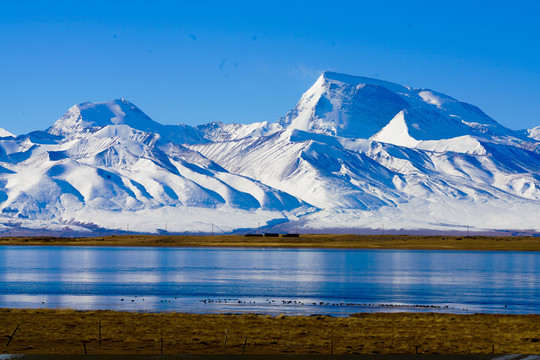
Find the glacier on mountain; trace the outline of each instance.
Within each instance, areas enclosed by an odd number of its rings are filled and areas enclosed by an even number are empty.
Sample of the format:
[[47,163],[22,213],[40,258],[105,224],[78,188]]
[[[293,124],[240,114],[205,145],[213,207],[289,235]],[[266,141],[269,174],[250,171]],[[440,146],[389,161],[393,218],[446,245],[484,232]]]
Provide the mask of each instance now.
[[225,124],[215,122],[194,127],[186,125],[163,125],[151,119],[126,99],[97,103],[86,102],[72,107],[47,130],[16,136],[6,131],[0,133],[0,232],[51,229],[58,231],[95,231],[99,229],[157,233],[224,233],[261,228],[267,231],[366,232],[378,230],[447,232],[452,231],[539,231],[540,223],[536,218],[540,205],[540,137],[538,128],[516,131],[504,127],[474,106],[428,89],[415,89],[384,81],[329,72],[325,72],[303,96],[295,107],[275,123]]

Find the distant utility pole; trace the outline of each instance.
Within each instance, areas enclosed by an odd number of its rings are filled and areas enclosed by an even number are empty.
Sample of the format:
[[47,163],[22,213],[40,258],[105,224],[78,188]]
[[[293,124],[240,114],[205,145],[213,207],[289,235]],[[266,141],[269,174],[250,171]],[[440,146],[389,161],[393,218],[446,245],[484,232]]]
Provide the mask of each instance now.
[[165,224],[165,233],[167,234],[168,233],[168,229],[167,222]]
[[129,224],[127,224],[127,233],[129,236]]
[[214,235],[214,226],[212,222],[211,227],[211,235]]

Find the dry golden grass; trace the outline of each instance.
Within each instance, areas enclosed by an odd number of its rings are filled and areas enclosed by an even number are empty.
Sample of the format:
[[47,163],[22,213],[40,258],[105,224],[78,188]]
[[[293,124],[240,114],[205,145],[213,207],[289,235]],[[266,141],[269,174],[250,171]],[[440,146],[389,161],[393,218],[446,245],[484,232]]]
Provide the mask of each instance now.
[[231,235],[201,236],[163,236],[141,235],[127,235],[125,236],[110,236],[98,238],[65,238],[43,237],[24,237],[0,238],[0,245],[54,245],[77,246],[155,246],[178,247],[257,247],[310,248],[355,248],[378,249],[436,249],[467,250],[494,250],[517,251],[540,251],[540,237],[490,237],[484,236],[462,237],[437,236],[375,235],[302,235],[298,238],[273,237],[250,237]]
[[[251,315],[211,315],[168,313],[144,313],[101,311],[46,310],[22,310],[0,309],[0,353],[40,353],[45,354],[84,353],[83,340],[89,354],[119,354],[123,353],[160,354],[163,337],[163,354],[180,353],[188,354],[221,353],[242,354],[244,342],[247,336],[246,354],[310,353],[333,354],[360,353],[364,354],[399,353],[489,354],[493,351],[497,354],[519,353],[523,354],[540,353],[540,315],[499,315],[485,314],[463,315],[428,313],[362,313],[351,317],[339,318],[324,316],[279,316],[275,317]],[[19,327],[8,348],[6,343],[18,323]],[[99,342],[99,323],[101,323],[102,337],[101,348]],[[225,348],[225,336],[226,330],[228,335]]]

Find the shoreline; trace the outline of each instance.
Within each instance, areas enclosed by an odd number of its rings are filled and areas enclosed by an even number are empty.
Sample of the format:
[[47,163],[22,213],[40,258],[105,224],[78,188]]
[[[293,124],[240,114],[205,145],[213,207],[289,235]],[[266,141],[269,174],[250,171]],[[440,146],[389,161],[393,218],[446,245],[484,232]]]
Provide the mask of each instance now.
[[302,234],[297,237],[255,237],[236,235],[132,235],[117,235],[101,237],[77,238],[51,237],[6,237],[0,238],[0,246],[12,245],[23,246],[100,246],[175,247],[199,247],[294,248],[343,249],[392,249],[415,250],[460,250],[495,251],[540,251],[540,237],[448,236],[379,235],[320,235]]
[[[521,315],[476,313],[466,314],[435,312],[361,312],[342,317],[323,315],[259,315],[251,313],[233,314],[130,311],[56,309],[28,309],[0,308],[0,354],[145,354],[149,355],[172,354],[229,354],[233,355],[276,354],[318,354],[322,355],[385,354],[540,354],[540,314]],[[139,235],[111,236],[96,238],[63,238],[41,237],[0,238],[0,246],[122,246],[270,248],[448,250],[459,251],[540,251],[540,238],[528,237],[473,237],[413,236],[303,235],[297,238],[228,236],[159,236]]]
[[540,354],[540,315],[517,315],[483,314],[462,315],[438,313],[359,313],[344,317],[334,317],[321,315],[303,316],[275,316],[248,314],[239,315],[229,314],[143,313],[102,310],[98,311],[7,309],[0,309],[0,337],[8,341],[16,328],[18,328],[8,347],[5,341],[0,341],[0,353],[33,354],[84,354],[84,349],[89,354],[150,354],[159,355],[163,343],[163,354],[282,354],[485,354]]

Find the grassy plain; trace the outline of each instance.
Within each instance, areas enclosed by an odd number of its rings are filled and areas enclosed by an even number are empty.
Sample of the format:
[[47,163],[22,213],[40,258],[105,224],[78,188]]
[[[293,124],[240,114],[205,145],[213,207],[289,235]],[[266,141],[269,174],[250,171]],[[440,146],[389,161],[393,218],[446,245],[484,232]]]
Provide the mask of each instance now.
[[0,245],[53,245],[76,246],[156,246],[179,247],[269,247],[292,248],[354,248],[377,249],[425,249],[448,250],[493,250],[516,251],[540,251],[540,237],[500,237],[478,236],[465,237],[451,236],[423,236],[389,235],[316,235],[302,234],[299,238],[287,237],[249,237],[237,235],[195,236],[185,236],[129,235],[83,238],[47,237],[8,237],[0,238]]
[[[424,354],[492,354],[540,354],[540,315],[500,315],[486,314],[462,315],[431,313],[363,313],[348,317],[311,316],[211,315],[172,313],[143,313],[104,311],[32,310],[0,309],[0,353],[81,354],[86,350],[90,354],[161,354],[161,341],[163,340],[163,354],[212,354],[219,353],[242,354],[245,345],[245,354],[278,354],[283,353],[312,354],[383,354],[387,353]],[[18,329],[9,345],[5,345],[18,325]]]

